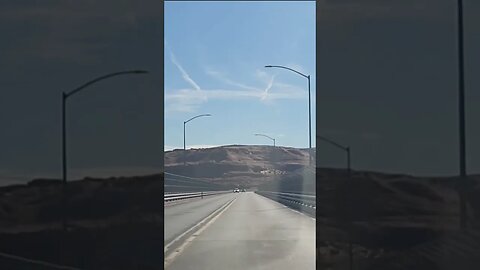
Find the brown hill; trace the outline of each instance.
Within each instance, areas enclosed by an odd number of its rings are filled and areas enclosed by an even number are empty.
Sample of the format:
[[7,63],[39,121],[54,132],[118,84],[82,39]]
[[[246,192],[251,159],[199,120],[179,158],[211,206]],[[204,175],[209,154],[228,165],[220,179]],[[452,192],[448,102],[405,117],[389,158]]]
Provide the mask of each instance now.
[[[85,226],[96,226],[101,223],[114,224],[129,221],[133,216],[140,215],[147,216],[156,215],[160,212],[163,198],[163,174],[133,177],[113,177],[104,179],[86,178],[82,180],[69,181],[67,186],[68,202],[68,214],[70,223]],[[48,179],[36,179],[24,185],[0,187],[0,232],[33,231],[40,230],[51,227],[58,227],[62,211],[62,185],[60,180]]]
[[190,149],[186,151],[180,150],[167,151],[164,156],[165,166],[165,171],[171,173],[194,177],[208,178],[213,182],[221,184],[233,184],[251,187],[273,180],[274,175],[280,176],[290,174],[297,174],[306,168],[309,162],[308,149],[300,149],[288,147],[281,147],[248,145],[231,145],[205,149]]

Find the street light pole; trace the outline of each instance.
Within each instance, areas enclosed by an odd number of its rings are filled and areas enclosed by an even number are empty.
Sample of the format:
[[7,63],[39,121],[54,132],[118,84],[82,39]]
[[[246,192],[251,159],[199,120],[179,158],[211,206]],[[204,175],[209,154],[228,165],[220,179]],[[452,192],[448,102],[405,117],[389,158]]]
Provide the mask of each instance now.
[[[336,147],[345,151],[346,151],[347,157],[347,169],[348,179],[351,180],[351,159],[350,154],[351,150],[349,146],[344,146],[328,138],[318,135],[316,137]],[[349,251],[348,250],[349,256],[349,269],[352,270],[353,268],[353,247],[351,239],[352,231],[352,220],[353,222],[351,215],[352,213],[350,208],[348,208],[348,216],[347,214],[348,220],[348,229],[349,241],[348,245]]]
[[184,120],[183,127],[183,140],[184,156],[184,165],[185,167],[186,148],[186,123]]
[[310,75],[307,76],[308,80],[308,88],[309,112],[309,162],[310,168],[312,165],[312,151],[311,134],[311,102],[310,85]]
[[149,72],[142,70],[134,70],[130,71],[126,71],[111,73],[94,79],[67,93],[62,91],[62,162],[63,166],[62,175],[63,180],[62,191],[63,196],[62,197],[63,210],[62,217],[62,227],[65,232],[67,228],[67,192],[66,188],[67,182],[67,163],[66,140],[66,102],[69,97],[80,91],[88,86],[97,82],[111,77],[128,74],[144,74]]
[[460,226],[462,230],[466,229],[467,223],[465,191],[466,193],[466,148],[465,119],[465,108],[464,85],[464,62],[463,29],[463,5],[462,0],[458,0],[458,65],[459,87],[459,155],[460,163],[459,161],[460,169],[460,188],[459,192],[460,198]]
[[[352,233],[353,225],[351,222],[353,222],[351,215],[351,213],[349,216],[350,221],[349,228],[349,269],[352,270],[353,268],[353,250],[351,237]],[[347,153],[347,165],[348,175],[348,179],[351,180],[351,165],[350,152],[350,148],[348,145],[345,149]],[[349,211],[350,213],[352,212],[351,209]]]
[[65,92],[62,92],[62,162],[62,177],[63,181],[62,190],[62,206],[63,204],[62,213],[62,227],[65,232],[66,230],[66,218],[67,214],[66,203],[67,200],[66,195],[67,170],[66,144],[66,100],[67,96]]
[[276,175],[276,171],[275,160],[276,162],[275,153],[276,142],[275,138],[273,138],[267,135],[263,134],[257,134],[259,133],[253,135],[258,136],[262,136],[270,139],[273,140],[273,144],[274,148],[273,153],[274,151],[274,178]]
[[345,151],[346,151],[347,155],[347,169],[350,170],[350,147],[348,146],[344,146],[330,139],[323,136],[317,135],[317,139],[318,138],[336,147]]
[[183,137],[184,141],[183,139],[184,145],[183,145],[184,147],[184,169],[186,165],[186,123],[184,120],[183,125]]
[[184,168],[186,165],[186,123],[187,123],[195,119],[200,117],[211,116],[211,114],[202,114],[193,117],[183,122],[184,128],[183,128],[184,148]]
[[350,151],[350,147],[346,147],[347,155],[347,161],[348,173],[350,179],[351,176],[351,166]]
[[262,136],[270,139],[273,141],[273,145],[275,148],[275,140],[276,142],[275,138],[273,138],[267,135],[263,134],[257,134],[259,133],[253,135],[258,136]]
[[312,165],[312,149],[311,144],[312,146],[311,139],[311,100],[310,81],[310,75],[306,75],[300,72],[288,67],[276,65],[267,65],[264,67],[269,68],[281,68],[289,70],[298,74],[308,79],[308,102],[309,100],[308,108],[309,122],[308,126],[309,134],[309,162],[310,168]]

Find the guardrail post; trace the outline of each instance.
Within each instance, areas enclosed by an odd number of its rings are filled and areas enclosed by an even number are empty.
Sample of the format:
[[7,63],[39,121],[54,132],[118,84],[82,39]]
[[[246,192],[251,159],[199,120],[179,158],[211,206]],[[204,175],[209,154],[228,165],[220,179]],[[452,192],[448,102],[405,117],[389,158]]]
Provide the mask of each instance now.
[[203,190],[201,193],[201,199],[203,199]]

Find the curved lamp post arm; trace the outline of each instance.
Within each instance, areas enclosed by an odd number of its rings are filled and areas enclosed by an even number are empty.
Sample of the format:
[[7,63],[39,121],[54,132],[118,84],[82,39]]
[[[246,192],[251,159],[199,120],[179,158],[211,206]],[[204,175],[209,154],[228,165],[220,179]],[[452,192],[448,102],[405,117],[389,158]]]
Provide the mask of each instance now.
[[111,77],[116,76],[127,74],[144,74],[148,73],[148,71],[140,70],[133,70],[131,71],[125,71],[117,72],[105,75],[92,80],[73,90],[67,93],[64,92],[64,98],[67,98],[72,95],[78,92],[88,86],[97,82]]
[[350,147],[348,146],[344,146],[332,140],[322,136],[318,135],[317,134],[317,138],[319,138],[324,141],[330,143],[330,144],[339,148],[347,152],[347,167],[349,175],[350,175],[351,171],[351,166]]
[[[276,140],[273,138],[267,135],[263,134],[257,134],[259,133],[253,135],[258,136],[262,136],[270,139],[273,140],[273,144],[274,148],[271,150],[275,151],[276,148],[275,145],[276,147],[275,142]],[[274,159],[274,175],[276,175],[275,160],[275,156]],[[275,152],[272,153],[275,154]]]
[[325,141],[337,147],[346,151],[350,148],[348,146],[344,146],[328,138],[318,135],[317,136],[317,137],[324,141]]
[[311,133],[311,103],[310,84],[310,75],[306,75],[298,71],[288,67],[277,65],[266,65],[265,68],[280,68],[289,70],[298,74],[308,79],[308,105],[309,109],[308,112],[309,116],[308,120],[308,124],[309,134],[308,132],[309,138],[309,165],[312,166],[312,160]]
[[276,142],[275,138],[273,138],[267,135],[261,134],[253,134],[256,136],[261,136],[266,137],[272,140],[273,140],[274,145],[275,147],[275,142]]
[[266,137],[272,140],[276,140],[275,139],[269,136],[262,134],[253,134],[256,136],[261,136]]
[[184,150],[184,166],[186,166],[186,123],[187,123],[197,118],[207,116],[211,116],[211,114],[202,114],[193,117],[183,122],[183,132]]
[[306,78],[309,78],[309,75],[306,75],[300,72],[288,67],[275,65],[268,65],[264,67],[269,68],[275,67],[276,68],[281,68],[289,70],[298,74]]
[[194,119],[201,117],[207,116],[211,116],[211,114],[201,114],[203,115],[198,115],[189,119],[190,120],[184,121],[184,123],[188,123],[188,122],[193,120]]
[[202,115],[198,115],[191,118],[183,122],[186,123],[187,123],[195,119],[200,117],[211,116],[211,114],[200,114]]
[[105,79],[115,76],[127,74],[144,74],[149,72],[142,70],[132,70],[130,71],[124,71],[112,73],[102,76],[92,80],[69,92],[62,92],[62,179],[63,186],[62,195],[62,199],[63,211],[62,216],[63,230],[65,231],[67,228],[67,196],[66,192],[67,176],[67,167],[66,132],[66,102],[68,97],[80,91],[88,86]]

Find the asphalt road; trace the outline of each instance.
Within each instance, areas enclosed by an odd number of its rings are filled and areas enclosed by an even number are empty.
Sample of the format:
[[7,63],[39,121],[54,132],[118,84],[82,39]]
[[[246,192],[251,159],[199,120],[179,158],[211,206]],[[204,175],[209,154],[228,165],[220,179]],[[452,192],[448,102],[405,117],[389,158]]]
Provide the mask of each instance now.
[[206,196],[202,199],[197,198],[187,202],[178,201],[180,203],[164,207],[164,236],[165,244],[167,244],[196,224],[226,203],[236,197],[237,193],[232,193],[221,195]]
[[[212,220],[197,231],[179,250],[168,256],[170,259],[166,269],[171,270],[222,270],[226,269],[237,270],[264,270],[276,269],[281,270],[300,269],[304,270],[315,269],[315,219],[294,211],[281,204],[252,192],[224,195],[223,200],[236,197],[234,201]],[[168,224],[168,216],[164,221]],[[220,199],[215,202],[219,203]]]

